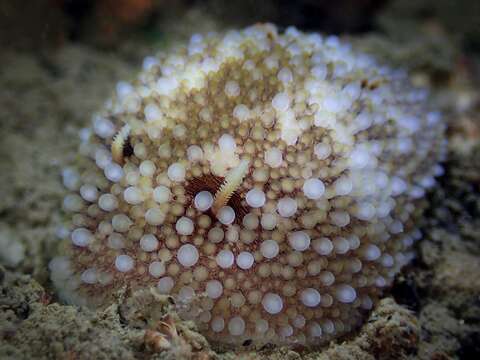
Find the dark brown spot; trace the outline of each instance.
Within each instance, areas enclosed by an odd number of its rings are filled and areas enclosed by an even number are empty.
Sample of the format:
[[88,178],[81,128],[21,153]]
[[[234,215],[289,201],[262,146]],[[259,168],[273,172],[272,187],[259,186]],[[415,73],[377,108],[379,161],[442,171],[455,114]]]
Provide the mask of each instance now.
[[130,137],[128,137],[125,141],[123,145],[123,157],[125,158],[130,156],[133,155],[133,148],[130,141]]
[[244,346],[248,346],[252,344],[252,340],[250,339],[248,339],[244,341],[242,345]]

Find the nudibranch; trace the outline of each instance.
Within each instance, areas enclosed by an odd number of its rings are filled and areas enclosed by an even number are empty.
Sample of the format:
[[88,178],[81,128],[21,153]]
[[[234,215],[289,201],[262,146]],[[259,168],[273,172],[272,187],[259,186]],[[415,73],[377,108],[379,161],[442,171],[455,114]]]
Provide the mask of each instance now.
[[194,321],[207,339],[232,346],[248,343],[317,346],[357,329],[399,271],[413,256],[412,245],[422,237],[417,224],[426,205],[425,191],[435,185],[435,177],[441,174],[446,150],[444,137],[445,123],[438,112],[429,110],[427,90],[412,87],[405,72],[379,65],[371,56],[358,52],[337,37],[304,33],[292,27],[280,33],[274,25],[264,24],[222,34],[193,35],[187,44],[145,59],[142,70],[134,82],[119,82],[112,98],[93,118],[91,127],[82,130],[78,161],[63,170],[63,182],[70,192],[63,200],[63,209],[69,214],[65,253],[50,262],[51,277],[62,299],[70,303],[98,307],[109,305],[120,288],[135,290],[149,288],[172,297],[180,317]]

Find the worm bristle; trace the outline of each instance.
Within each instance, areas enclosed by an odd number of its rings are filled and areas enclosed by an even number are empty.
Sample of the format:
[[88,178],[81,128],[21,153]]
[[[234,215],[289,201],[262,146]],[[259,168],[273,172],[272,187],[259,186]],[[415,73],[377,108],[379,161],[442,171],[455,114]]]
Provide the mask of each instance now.
[[214,199],[214,203],[212,207],[212,211],[215,215],[219,209],[226,205],[235,192],[241,184],[244,178],[248,171],[249,167],[249,160],[242,160],[239,165],[231,170],[227,175],[223,183],[219,189],[216,193]]
[[116,163],[123,164],[124,156],[124,146],[127,139],[129,135],[131,129],[129,125],[125,124],[119,131],[115,136],[112,142],[111,147],[112,158]]

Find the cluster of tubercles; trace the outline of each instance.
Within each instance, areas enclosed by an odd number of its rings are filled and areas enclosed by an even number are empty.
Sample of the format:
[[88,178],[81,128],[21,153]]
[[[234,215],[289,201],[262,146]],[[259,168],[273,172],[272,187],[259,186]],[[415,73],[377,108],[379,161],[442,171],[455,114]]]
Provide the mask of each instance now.
[[321,345],[356,328],[401,268],[414,256],[411,247],[421,236],[415,225],[424,207],[423,196],[443,171],[438,163],[445,155],[444,125],[438,113],[427,110],[425,90],[412,88],[405,74],[377,64],[371,57],[356,52],[333,36],[325,38],[290,28],[281,35],[273,25],[260,25],[222,35],[194,35],[188,44],[170,53],[144,59],[143,70],[134,83],[118,83],[115,95],[93,119],[91,127],[82,132],[81,162],[63,171],[64,185],[70,190],[62,206],[70,214],[68,251],[51,262],[52,279],[66,302],[102,307],[112,302],[115,291],[126,285],[133,291],[151,287],[174,298],[180,317],[195,321],[207,338],[226,344],[265,343]]

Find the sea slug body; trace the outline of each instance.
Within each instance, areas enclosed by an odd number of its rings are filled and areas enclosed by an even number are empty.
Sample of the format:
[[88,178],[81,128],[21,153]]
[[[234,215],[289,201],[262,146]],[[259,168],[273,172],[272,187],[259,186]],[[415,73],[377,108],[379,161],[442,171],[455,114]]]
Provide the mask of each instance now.
[[136,81],[119,83],[112,99],[93,118],[92,125],[80,146],[80,160],[63,171],[64,184],[70,192],[64,199],[63,208],[69,215],[69,234],[66,253],[50,261],[51,278],[65,302],[101,308],[113,302],[115,292],[126,285],[130,292],[151,287],[173,297],[180,317],[194,321],[207,338],[224,344],[241,345],[247,340],[258,346],[267,343],[318,346],[357,328],[402,267],[413,257],[412,244],[422,237],[416,223],[426,205],[425,191],[435,185],[435,177],[443,172],[439,164],[445,157],[444,123],[439,113],[428,110],[427,90],[411,87],[405,72],[379,65],[372,57],[357,52],[336,37],[304,33],[292,27],[280,34],[274,25],[265,24],[223,34],[194,35],[188,44],[147,59]]

